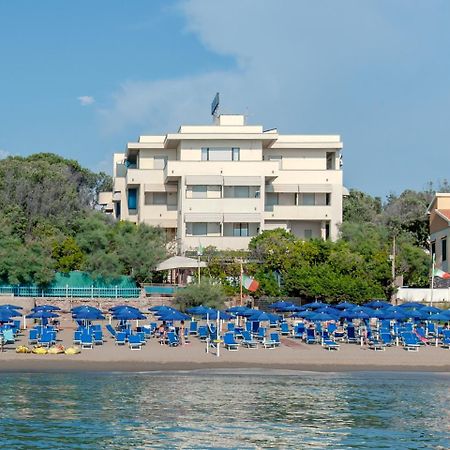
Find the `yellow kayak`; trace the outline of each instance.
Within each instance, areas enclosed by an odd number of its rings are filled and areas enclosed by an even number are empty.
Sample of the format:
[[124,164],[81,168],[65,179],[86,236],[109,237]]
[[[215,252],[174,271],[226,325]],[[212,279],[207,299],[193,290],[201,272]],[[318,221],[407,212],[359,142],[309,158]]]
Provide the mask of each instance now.
[[32,351],[32,353],[37,354],[47,354],[47,352],[48,352],[46,348],[42,347],[35,347]]
[[16,353],[31,353],[31,349],[26,346],[22,345],[17,347],[16,348]]
[[81,353],[81,349],[79,347],[75,346],[71,347],[69,347],[63,352],[68,355],[72,355]]

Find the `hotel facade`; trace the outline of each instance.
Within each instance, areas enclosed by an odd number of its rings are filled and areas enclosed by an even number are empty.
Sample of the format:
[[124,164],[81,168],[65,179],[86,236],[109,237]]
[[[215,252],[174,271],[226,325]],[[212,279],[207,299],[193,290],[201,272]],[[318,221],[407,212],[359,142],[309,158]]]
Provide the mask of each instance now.
[[436,193],[427,210],[429,218],[431,254],[434,255],[436,268],[448,272],[450,267],[448,259],[448,242],[450,242],[450,193]]
[[260,125],[246,125],[244,115],[219,115],[211,126],[181,126],[177,133],[158,136],[140,136],[138,142],[128,143],[125,153],[114,153],[114,192],[100,194],[99,202],[105,211],[118,219],[162,227],[166,232],[168,239],[176,242],[179,254],[199,247],[214,246],[220,249],[246,249],[251,238],[265,230],[283,228],[303,239],[319,238],[335,240],[338,236],[338,227],[342,220],[343,176],[341,168],[341,138],[336,135],[280,135],[276,129],[265,130]]

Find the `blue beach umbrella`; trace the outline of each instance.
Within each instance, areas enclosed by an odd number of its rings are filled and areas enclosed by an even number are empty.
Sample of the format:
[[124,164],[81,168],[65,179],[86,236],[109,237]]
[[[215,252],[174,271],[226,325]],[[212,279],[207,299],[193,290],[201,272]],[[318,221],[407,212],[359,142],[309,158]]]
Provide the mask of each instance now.
[[11,317],[10,312],[5,309],[0,311],[0,322],[4,323],[5,322],[9,322],[11,320],[12,316]]
[[50,311],[40,310],[39,311],[35,311],[27,315],[26,318],[35,319],[43,319],[54,318],[59,317],[59,315]]
[[233,313],[237,314],[238,313],[245,312],[248,308],[244,306],[235,306],[228,308],[226,311],[229,313]]
[[163,321],[174,321],[189,320],[190,316],[179,311],[175,310],[171,311],[167,311],[160,315],[158,319],[158,320]]
[[132,320],[142,320],[146,319],[146,317],[143,313],[138,310],[124,309],[123,309],[116,311],[113,315],[113,317],[117,320],[125,320],[123,321]]
[[344,310],[342,309],[351,309],[355,307],[356,305],[352,303],[348,302],[342,302],[335,306],[336,309]]
[[293,306],[295,305],[291,302],[289,302],[282,300],[283,301],[278,301],[271,304],[269,306],[270,309],[282,310],[288,307],[289,306]]
[[420,308],[425,306],[417,302],[407,302],[400,305],[398,306],[401,308]]
[[330,321],[335,320],[338,318],[335,316],[324,312],[320,312],[313,315],[312,315],[310,319],[313,321]]
[[377,309],[383,308],[387,308],[391,306],[393,306],[392,305],[384,300],[376,299],[373,300],[365,304],[365,306],[366,306]]
[[427,320],[434,321],[439,321],[444,322],[449,321],[449,316],[445,314],[441,313],[437,313],[430,315]]
[[[222,320],[228,320],[232,318],[232,316],[226,312],[224,311],[214,311],[209,314],[209,319],[212,320],[217,320],[217,318],[221,319]],[[205,319],[208,317],[205,315],[204,314],[203,319]]]
[[314,311],[307,310],[305,311],[301,311],[295,312],[289,317],[294,318],[300,318],[309,319],[316,314]]
[[0,305],[0,309],[20,310],[24,309],[23,308],[23,307],[17,305],[7,304],[3,304],[5,305]]
[[425,312],[431,314],[443,312],[445,312],[439,308],[431,306],[425,306],[419,309],[423,312]]
[[37,306],[33,308],[32,307],[32,311],[45,311],[49,312],[54,311],[58,311],[62,309],[58,307],[51,305],[40,305],[42,306]]
[[80,320],[104,320],[105,318],[101,313],[94,311],[84,310],[78,312],[74,314],[74,318]]
[[8,315],[11,317],[18,317],[23,315],[15,309],[5,308],[0,308],[0,312]]
[[209,308],[202,305],[198,305],[200,306],[197,306],[187,309],[187,312],[192,315],[204,315],[209,309]]
[[340,310],[336,308],[329,306],[326,306],[316,309],[316,312],[323,312],[334,315],[338,315],[340,312]]
[[260,314],[255,314],[249,317],[248,320],[253,321],[260,321],[258,322],[265,321],[270,321],[271,319],[270,315],[265,312],[260,312]]
[[71,309],[72,314],[76,314],[82,311],[89,311],[96,312],[100,314],[102,314],[101,310],[95,307],[87,305],[81,305],[83,306],[78,306]]
[[316,301],[311,303],[303,305],[304,308],[315,309],[317,309],[323,306],[326,306],[326,304],[320,301]]

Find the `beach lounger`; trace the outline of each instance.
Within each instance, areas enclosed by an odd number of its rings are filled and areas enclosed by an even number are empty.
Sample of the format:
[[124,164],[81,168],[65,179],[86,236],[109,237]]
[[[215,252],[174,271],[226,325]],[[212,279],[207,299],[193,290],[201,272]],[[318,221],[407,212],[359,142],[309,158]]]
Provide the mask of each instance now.
[[307,328],[306,331],[306,335],[305,342],[308,344],[314,344],[317,342],[315,334],[315,329],[311,328]]
[[198,322],[196,321],[191,321],[190,323],[189,330],[189,334],[192,335],[198,335]]
[[84,349],[92,349],[93,347],[93,338],[92,334],[88,333],[82,333],[81,336],[81,348]]
[[281,344],[279,334],[277,332],[274,332],[270,333],[270,340],[273,344],[274,342],[275,347],[279,347]]
[[408,351],[418,351],[420,344],[418,339],[416,335],[411,332],[405,332],[400,336],[402,337],[403,345],[404,349]]
[[303,339],[305,331],[305,325],[302,323],[300,323],[295,326],[293,334],[293,337],[297,339]]
[[125,345],[126,341],[126,333],[124,332],[117,332],[115,335],[115,344],[118,345]]
[[257,340],[261,342],[265,340],[266,334],[266,328],[262,327],[260,327],[256,336],[255,337]]
[[358,339],[356,335],[356,331],[354,326],[348,326],[347,329],[347,339],[346,339],[348,343],[357,343],[358,341]]
[[201,326],[199,327],[198,328],[198,336],[201,341],[205,341],[207,339],[208,335],[208,330],[207,326]]
[[112,326],[111,324],[107,324],[105,328],[107,329],[113,338],[117,337],[116,336],[116,331]]
[[227,331],[229,332],[233,332],[234,334],[235,330],[235,324],[232,322],[228,322],[227,325]]
[[74,333],[73,344],[77,345],[81,344],[81,341],[82,331],[76,330]]
[[278,326],[278,321],[274,319],[270,319],[269,322],[269,328],[277,328]]
[[3,333],[3,340],[4,344],[13,344],[15,343],[15,339],[13,330],[11,329],[4,329],[2,333]]
[[446,329],[442,331],[442,336],[443,334],[441,346],[443,348],[450,349],[450,330]]
[[235,341],[233,332],[226,332],[224,335],[224,346],[227,350],[232,351],[237,351],[238,349],[238,343]]
[[394,344],[391,333],[389,332],[381,332],[380,335],[380,339],[382,343],[385,347],[387,346],[391,346]]
[[168,344],[170,347],[174,347],[179,345],[179,340],[175,332],[168,332],[167,334]]
[[242,334],[243,338],[241,342],[241,345],[247,348],[254,349],[256,349],[258,346],[258,342],[252,338],[251,334],[247,331],[243,331]]
[[140,334],[133,334],[128,337],[128,341],[129,347],[131,350],[141,350],[142,348],[141,336],[138,335]]
[[188,343],[192,342],[190,340],[190,335],[189,330],[190,329],[186,328],[184,330],[184,343]]
[[430,337],[434,337],[436,334],[436,328],[435,324],[430,322],[427,326],[427,336]]
[[287,322],[282,322],[280,325],[280,330],[282,335],[289,335],[290,333],[289,326]]
[[94,344],[97,345],[102,345],[103,343],[103,334],[101,330],[94,330],[93,336]]
[[29,332],[28,342],[30,345],[37,344],[39,336],[39,332],[37,329],[33,328],[34,329],[30,329]]
[[331,339],[329,338],[325,339],[322,339],[322,344],[321,344],[323,348],[330,351],[333,350],[338,350],[340,349],[340,345]]
[[375,351],[385,351],[385,347],[384,343],[380,340],[375,338],[373,338],[369,341],[368,348]]

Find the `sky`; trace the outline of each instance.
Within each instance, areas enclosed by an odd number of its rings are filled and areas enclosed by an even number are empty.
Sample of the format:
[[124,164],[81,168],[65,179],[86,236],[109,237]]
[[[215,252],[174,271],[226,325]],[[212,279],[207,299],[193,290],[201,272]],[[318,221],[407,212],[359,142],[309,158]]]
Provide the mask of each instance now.
[[136,141],[139,135],[175,132],[181,124],[211,124],[210,105],[215,92],[220,92],[222,113],[245,113],[249,124],[260,124],[287,134],[340,134],[343,141],[344,185],[381,197],[408,189],[423,189],[429,181],[436,183],[450,177],[450,150],[447,140],[450,127],[450,2],[446,0],[229,0],[222,2],[207,0],[79,0],[75,2],[52,0],[0,0],[0,158],[10,155],[26,155],[37,152],[53,152],[75,160],[92,170],[112,172],[112,153],[124,150],[127,142]]

